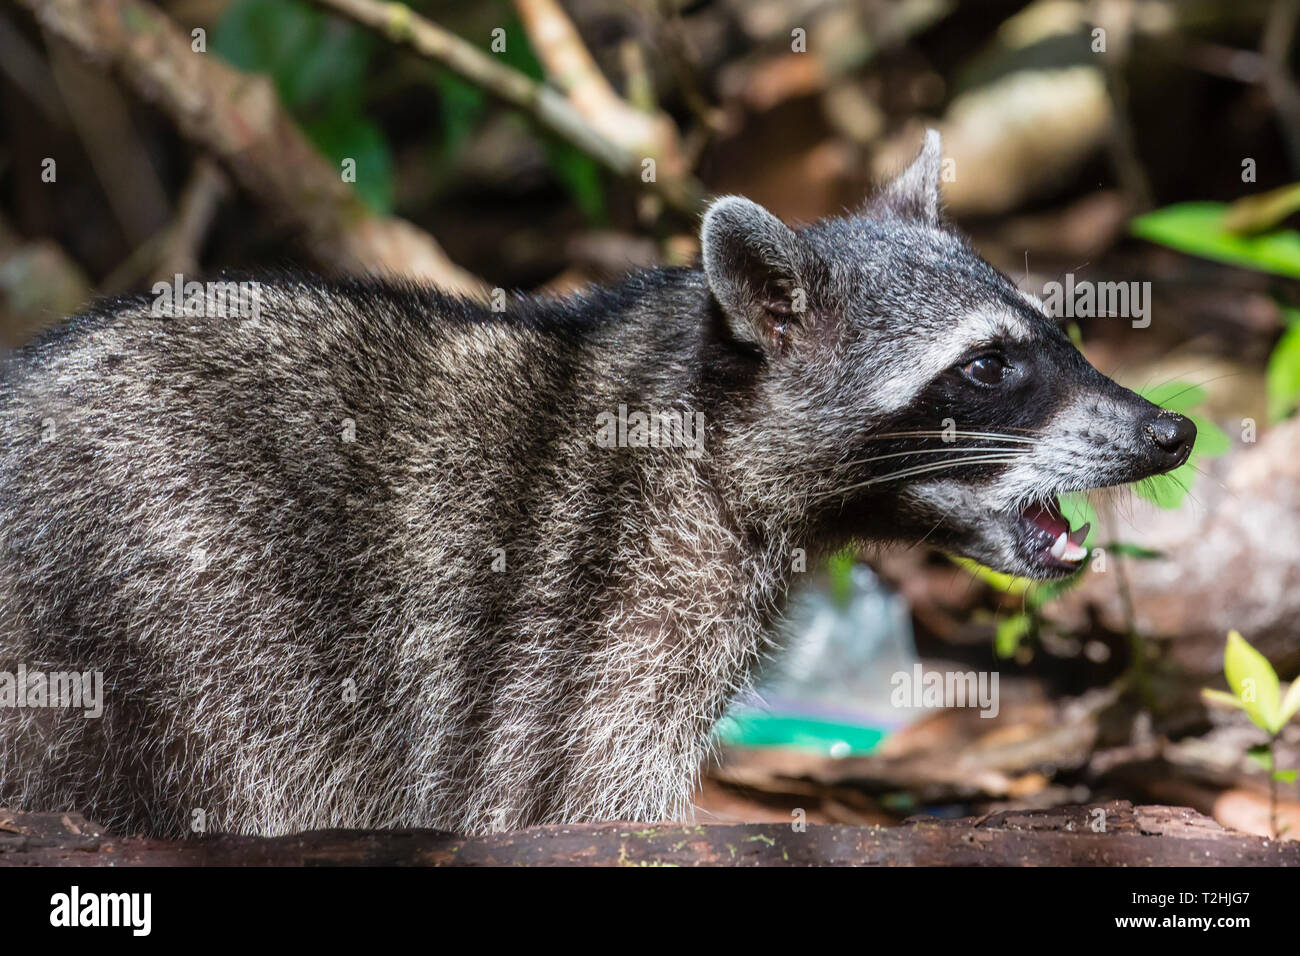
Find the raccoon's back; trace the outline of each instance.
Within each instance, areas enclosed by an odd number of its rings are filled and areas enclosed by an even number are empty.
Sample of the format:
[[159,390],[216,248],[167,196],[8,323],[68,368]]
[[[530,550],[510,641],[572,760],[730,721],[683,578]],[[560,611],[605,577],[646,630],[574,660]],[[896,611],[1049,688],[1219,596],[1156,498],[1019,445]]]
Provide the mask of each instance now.
[[[402,663],[414,636],[444,633],[479,613],[463,596],[474,593],[482,572],[465,561],[499,539],[500,487],[519,483],[517,408],[534,407],[551,365],[518,341],[529,332],[474,320],[467,306],[391,286],[265,285],[256,317],[154,316],[150,299],[111,302],[9,358],[0,392],[0,669],[103,671],[107,692],[103,718],[53,710],[0,713],[0,797],[98,811],[103,822],[178,832],[194,807],[221,807],[243,825],[275,830],[278,820],[322,826],[402,818],[401,794],[367,789],[363,779],[390,780],[409,757],[410,739],[384,736],[410,725],[388,711],[407,706],[415,669]],[[347,700],[347,687],[365,689],[366,707]],[[364,745],[367,764],[348,767],[347,756]],[[258,794],[256,806],[238,807],[239,794]]]
[[9,358],[0,390],[0,534],[12,570],[21,565],[31,592],[56,579],[67,589],[114,588],[117,583],[173,578],[185,567],[209,566],[218,555],[224,568],[256,581],[276,558],[276,543],[319,555],[312,568],[289,564],[285,569],[319,575],[358,549],[358,541],[340,550],[341,538],[366,533],[367,522],[403,484],[420,430],[440,431],[439,410],[419,380],[439,376],[437,349],[420,356],[416,322],[435,320],[406,310],[383,314],[373,298],[337,295],[325,288],[264,285],[257,317],[154,315],[148,299],[123,300],[102,306]]

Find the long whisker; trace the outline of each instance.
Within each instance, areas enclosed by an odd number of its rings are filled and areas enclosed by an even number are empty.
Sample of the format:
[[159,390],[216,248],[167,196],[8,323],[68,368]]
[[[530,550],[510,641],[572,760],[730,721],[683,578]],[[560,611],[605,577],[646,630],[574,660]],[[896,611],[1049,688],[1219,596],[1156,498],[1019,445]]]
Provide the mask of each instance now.
[[959,459],[917,466],[874,478],[840,489],[812,496],[815,499],[831,496],[846,494],[860,488],[889,481],[971,464],[1011,464],[1017,462],[1021,456],[1017,455],[997,454],[984,456],[964,457]]
[[1193,383],[1188,385],[1184,388],[1170,396],[1161,396],[1163,402],[1171,402],[1190,391],[1224,379],[1244,375],[1245,372],[1230,372],[1215,376],[1200,382]]
[[1028,449],[1014,446],[1006,447],[979,446],[959,448],[924,448],[890,453],[856,460],[838,463],[841,467],[858,466],[869,464],[882,460],[915,455],[950,453],[957,455],[973,453],[994,453],[998,452],[1023,455],[1028,453]]
[[903,470],[868,480],[865,484],[874,484],[927,473],[964,465],[984,463],[1015,463],[1018,459],[1019,455],[996,454],[998,455],[976,456],[920,466]]
[[919,539],[910,547],[906,550],[912,550],[921,546],[949,517],[956,506],[956,501],[948,507],[938,521]]
[[[1028,453],[1028,449],[1021,447],[1007,447],[977,446],[975,447],[964,447],[924,448],[884,454],[861,459],[836,463],[836,467],[846,468],[863,466],[888,459],[930,454],[950,454],[961,461],[971,460],[970,456],[980,453],[986,454],[997,453],[1022,456]],[[789,480],[786,475],[761,477],[757,480],[761,482],[772,482]]]
[[1000,427],[1005,430],[1023,433],[1033,435],[1039,435],[1043,434],[1048,430],[1045,428],[1033,428],[1005,425]]
[[1166,474],[1154,476],[1156,478],[1164,478],[1172,481],[1180,487],[1184,493],[1198,508],[1205,509],[1204,503],[1194,494],[1190,491],[1190,487],[1174,474],[1171,472],[1164,473]]
[[1194,463],[1190,463],[1190,467],[1198,474],[1209,480],[1214,482],[1222,490],[1236,500],[1240,500],[1239,496],[1222,481],[1216,476],[1206,471]]
[[[954,431],[934,430],[910,430],[904,431],[878,434],[867,436],[863,440],[871,441],[901,438],[981,438],[1020,442],[1030,444],[1043,440],[1038,438],[1027,438],[990,431],[970,431],[958,430]],[[1026,429],[1022,431],[1037,434]]]
[[[1215,367],[1218,363],[1211,361],[1193,369],[1178,372],[1153,385],[1148,383],[1143,385],[1143,390],[1153,390],[1161,388],[1181,378],[1186,380],[1207,370]],[[1202,382],[1194,382],[1190,384],[1196,387],[1218,379],[1212,378]],[[1244,374],[1240,372],[1231,372],[1219,377],[1223,377]]]

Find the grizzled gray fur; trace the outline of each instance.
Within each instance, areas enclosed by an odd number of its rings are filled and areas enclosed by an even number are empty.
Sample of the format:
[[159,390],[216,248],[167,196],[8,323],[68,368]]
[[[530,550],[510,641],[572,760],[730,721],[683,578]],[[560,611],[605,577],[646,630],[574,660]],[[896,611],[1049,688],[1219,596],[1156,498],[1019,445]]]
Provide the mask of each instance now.
[[[918,161],[857,215],[792,230],[757,205],[732,196],[715,202],[702,223],[703,269],[654,270],[559,301],[516,298],[500,313],[402,282],[262,279],[253,315],[224,315],[207,296],[196,313],[156,314],[155,295],[105,302],[9,358],[0,379],[0,672],[103,672],[103,716],[68,707],[0,706],[0,805],[82,812],[119,831],[181,836],[199,829],[276,834],[317,827],[426,826],[473,831],[564,821],[685,817],[712,726],[764,653],[791,582],[825,550],[851,540],[924,540],[1013,572],[1052,578],[1079,566],[1053,509],[1055,493],[1139,479],[1185,460],[1189,428],[1093,371],[1035,303],[974,254],[938,217],[939,142],[932,133]],[[636,415],[675,415],[651,442]],[[957,441],[934,435],[953,419]]]

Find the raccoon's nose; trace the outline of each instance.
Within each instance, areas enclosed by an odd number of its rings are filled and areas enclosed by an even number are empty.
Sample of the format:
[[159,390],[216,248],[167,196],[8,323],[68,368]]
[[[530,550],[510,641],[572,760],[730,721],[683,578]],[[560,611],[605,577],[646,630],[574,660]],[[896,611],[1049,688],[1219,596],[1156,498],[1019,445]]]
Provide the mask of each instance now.
[[1184,463],[1189,455],[1196,436],[1196,428],[1193,422],[1184,416],[1161,409],[1156,417],[1143,424],[1143,432],[1153,447],[1152,450],[1167,468],[1171,468]]

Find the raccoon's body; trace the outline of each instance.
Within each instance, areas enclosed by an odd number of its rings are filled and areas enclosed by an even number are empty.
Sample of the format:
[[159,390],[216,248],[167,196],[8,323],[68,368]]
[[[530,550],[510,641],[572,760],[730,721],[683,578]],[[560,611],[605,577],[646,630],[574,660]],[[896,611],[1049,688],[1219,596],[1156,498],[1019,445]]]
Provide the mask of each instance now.
[[[0,710],[5,798],[43,806],[88,808],[110,825],[183,833],[197,808],[217,827],[275,833],[295,828],[400,824],[484,829],[547,819],[656,819],[684,813],[710,724],[747,673],[784,584],[781,531],[728,509],[716,461],[685,448],[597,447],[601,414],[618,408],[693,411],[736,399],[747,387],[745,371],[711,355],[706,283],[686,270],[638,276],[620,289],[561,305],[520,304],[498,315],[426,292],[376,283],[264,283],[258,320],[155,318],[148,299],[112,303],[68,333],[32,347],[4,391],[2,608],[5,669],[102,671],[109,690],[102,719],[56,710]],[[648,296],[671,311],[637,312]]]
[[[928,540],[1013,571],[1051,577],[1077,567],[1077,538],[1052,505],[1056,491],[1127,481],[1180,463],[1192,441],[1185,426],[1095,373],[1039,310],[936,220],[938,143],[865,214],[794,232],[746,200],[720,200],[703,224],[703,268],[652,271],[562,302],[513,300],[502,313],[393,282],[283,279],[260,282],[255,319],[155,314],[151,297],[108,302],[10,359],[0,386],[0,672],[103,672],[103,716],[60,707],[0,707],[0,805],[81,811],[116,829],[178,836],[198,829],[278,833],[316,827],[426,826],[475,831],[557,821],[682,818],[714,723],[762,654],[793,577],[824,549],[852,539]],[[704,423],[700,434],[638,441],[637,413]],[[991,340],[1007,358],[1001,383],[966,353]],[[945,448],[933,435],[955,414],[962,442]],[[1056,422],[1071,430],[1049,447],[1041,433]]]

